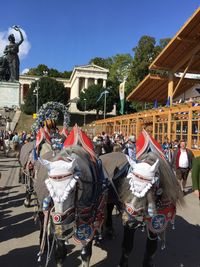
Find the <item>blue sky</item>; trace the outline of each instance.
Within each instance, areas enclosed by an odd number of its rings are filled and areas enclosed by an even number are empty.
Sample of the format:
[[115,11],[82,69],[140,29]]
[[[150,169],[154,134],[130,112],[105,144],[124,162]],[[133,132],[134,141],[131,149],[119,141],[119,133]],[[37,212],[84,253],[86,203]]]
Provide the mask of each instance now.
[[[162,38],[173,37],[180,28],[200,5],[200,1],[194,0],[142,0],[138,1],[134,0],[9,0],[1,2],[0,31],[0,52],[2,53],[4,47],[7,42],[7,36],[11,26],[18,25],[25,31],[26,41],[20,51],[21,71],[27,68],[35,67],[39,64],[45,64],[50,68],[54,68],[60,71],[68,70],[72,70],[74,66],[87,64],[92,57],[107,57],[115,55],[118,53],[129,53],[133,56],[132,48],[136,46],[141,36],[146,35],[154,37],[158,40]],[[14,32],[17,38],[18,33]]]

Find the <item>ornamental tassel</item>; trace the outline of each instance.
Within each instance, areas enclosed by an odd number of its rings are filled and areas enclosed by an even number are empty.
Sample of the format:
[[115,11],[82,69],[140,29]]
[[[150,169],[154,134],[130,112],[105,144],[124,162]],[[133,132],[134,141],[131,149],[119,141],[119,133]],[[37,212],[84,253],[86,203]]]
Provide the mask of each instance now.
[[161,250],[164,250],[166,247],[166,237],[165,233],[167,232],[163,231],[159,236],[159,240],[161,241]]

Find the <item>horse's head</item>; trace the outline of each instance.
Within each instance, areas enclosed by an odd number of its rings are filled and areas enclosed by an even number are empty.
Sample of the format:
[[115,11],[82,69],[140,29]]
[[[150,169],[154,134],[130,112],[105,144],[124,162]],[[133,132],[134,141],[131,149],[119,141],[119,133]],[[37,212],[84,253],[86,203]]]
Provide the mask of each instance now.
[[74,206],[74,201],[75,191],[77,179],[78,178],[75,174],[76,159],[70,158],[72,157],[67,157],[65,160],[61,159],[59,159],[53,162],[51,162],[47,160],[42,160],[42,164],[47,168],[48,172],[48,179],[45,180],[45,183],[52,199],[54,203],[55,211],[55,212],[62,213],[68,209]]
[[129,161],[130,165],[131,165],[131,169],[127,176],[128,180],[129,178],[130,189],[133,195],[139,198],[141,198],[145,196],[155,183],[158,179],[157,175],[159,160],[158,160],[152,165],[146,162],[143,162],[137,163],[133,161]]
[[159,160],[154,161],[150,163],[150,161],[144,161],[137,163],[129,158],[128,157],[129,164],[130,162],[130,167],[129,171],[127,175],[127,179],[125,179],[125,185],[121,193],[121,197],[131,210],[137,213],[139,212],[152,214],[155,213],[155,191],[159,182],[158,173]]

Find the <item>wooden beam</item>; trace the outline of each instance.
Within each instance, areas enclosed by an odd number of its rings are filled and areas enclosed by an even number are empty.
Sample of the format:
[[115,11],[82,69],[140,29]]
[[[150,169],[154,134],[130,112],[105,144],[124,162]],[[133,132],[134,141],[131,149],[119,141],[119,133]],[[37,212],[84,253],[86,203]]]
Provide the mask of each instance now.
[[195,39],[196,40],[187,38],[183,37],[185,38],[183,38],[179,36],[178,37],[177,35],[176,40],[187,43],[194,44],[198,41]]
[[180,85],[186,74],[188,69],[189,69],[190,66],[193,61],[194,57],[194,54],[190,59],[190,60],[185,70],[184,71],[184,72],[181,78],[175,88],[173,92],[173,96],[174,96]]
[[179,70],[185,63],[191,59],[191,57],[193,57],[196,53],[200,51],[200,43],[198,43],[190,52],[186,54],[186,56],[181,59],[173,68],[172,70],[174,73],[178,71],[179,71]]

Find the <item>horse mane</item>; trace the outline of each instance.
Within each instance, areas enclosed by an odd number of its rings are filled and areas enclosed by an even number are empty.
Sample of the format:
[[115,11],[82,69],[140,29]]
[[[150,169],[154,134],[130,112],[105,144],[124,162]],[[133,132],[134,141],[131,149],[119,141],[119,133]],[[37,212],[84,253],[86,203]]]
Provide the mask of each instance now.
[[158,153],[153,152],[149,152],[141,156],[140,160],[148,163],[152,166],[158,158],[159,160],[158,174],[160,185],[160,186],[163,190],[163,198],[169,200],[172,204],[176,205],[177,203],[179,204],[183,204],[183,198],[181,190],[176,177],[169,163]]

